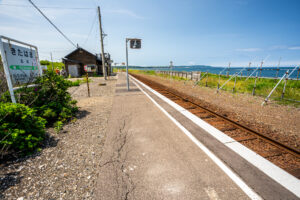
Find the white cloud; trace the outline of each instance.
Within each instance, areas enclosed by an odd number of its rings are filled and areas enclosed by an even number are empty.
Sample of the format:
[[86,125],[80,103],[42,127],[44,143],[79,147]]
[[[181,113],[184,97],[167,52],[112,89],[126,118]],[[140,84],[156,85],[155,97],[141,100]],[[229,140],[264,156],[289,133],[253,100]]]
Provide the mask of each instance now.
[[300,50],[300,46],[294,46],[292,47],[287,48],[290,50]]
[[262,49],[260,48],[245,48],[241,49],[236,49],[236,51],[249,52],[253,52],[262,51]]

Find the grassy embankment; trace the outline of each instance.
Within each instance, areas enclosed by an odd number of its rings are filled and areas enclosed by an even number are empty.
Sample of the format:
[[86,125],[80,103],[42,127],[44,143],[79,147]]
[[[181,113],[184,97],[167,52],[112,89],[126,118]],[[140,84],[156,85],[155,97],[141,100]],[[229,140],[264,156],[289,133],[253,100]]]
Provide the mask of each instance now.
[[[300,81],[294,80],[287,80],[286,88],[283,101],[281,97],[284,85],[284,81],[283,80],[273,93],[270,99],[275,100],[279,104],[283,104],[292,105],[298,107],[300,106]],[[236,82],[235,90],[233,91],[234,84],[235,78],[233,78],[221,89],[224,91],[236,93],[245,93],[252,94],[255,82],[255,78],[249,78],[246,82],[246,78],[238,76]],[[260,96],[265,98],[270,92],[279,80],[261,78],[257,78],[255,93],[256,96]],[[217,89],[219,80],[219,75],[213,74],[208,73],[208,79],[205,75],[197,84],[198,86],[205,87],[207,81],[207,87]],[[154,70],[150,71],[136,70],[130,70],[131,73],[143,74],[148,75],[155,76],[159,76],[165,78],[170,78],[170,76],[166,74],[157,74]],[[184,77],[172,76],[173,80],[182,81],[190,81],[190,78],[186,79],[184,74]],[[220,77],[220,86],[222,86],[229,78],[225,75]],[[206,73],[202,73],[202,77],[203,75]],[[196,81],[193,82],[196,83]]]

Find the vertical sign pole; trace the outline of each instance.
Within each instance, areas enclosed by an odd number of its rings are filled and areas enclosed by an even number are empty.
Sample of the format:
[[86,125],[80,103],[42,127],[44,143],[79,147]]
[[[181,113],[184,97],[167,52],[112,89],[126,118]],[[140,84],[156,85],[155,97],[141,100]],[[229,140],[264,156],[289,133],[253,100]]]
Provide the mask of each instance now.
[[103,39],[102,25],[101,18],[100,8],[98,5],[98,15],[99,19],[100,35],[101,46],[102,58],[102,63],[103,73],[105,80],[107,80],[107,76],[105,64],[104,48]]
[[3,65],[5,74],[7,81],[8,86],[11,97],[12,103],[16,103],[15,96],[14,94],[12,81],[10,76],[9,69],[6,58],[6,52],[4,50],[2,39],[2,37],[0,37],[0,50],[1,52]]
[[90,97],[90,92],[89,85],[89,81],[88,72],[86,72],[86,77],[87,85],[88,93],[88,97]]
[[127,42],[128,44],[128,39],[126,39],[126,70],[127,82],[127,86],[128,92],[130,88],[129,89],[129,84],[128,69],[128,46]]
[[38,49],[37,47],[34,47],[36,51],[36,56],[35,54],[36,58],[37,66],[38,67],[40,76],[42,76],[43,72],[43,71],[41,67],[39,58]]
[[52,56],[52,52],[50,52],[51,59],[52,67],[52,72],[54,72],[53,60]]

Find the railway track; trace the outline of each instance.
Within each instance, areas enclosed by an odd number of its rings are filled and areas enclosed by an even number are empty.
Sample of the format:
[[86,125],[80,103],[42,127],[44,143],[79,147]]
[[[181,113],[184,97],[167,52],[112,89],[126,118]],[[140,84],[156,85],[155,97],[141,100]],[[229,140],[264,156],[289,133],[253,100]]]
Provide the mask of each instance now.
[[156,82],[154,82],[142,76],[134,74],[130,74],[150,87],[173,101],[184,108],[221,131],[227,135],[251,149],[260,155],[273,163],[296,177],[300,180],[300,151],[292,147],[286,145],[252,129],[210,109],[201,105],[192,97],[172,89],[166,87]]

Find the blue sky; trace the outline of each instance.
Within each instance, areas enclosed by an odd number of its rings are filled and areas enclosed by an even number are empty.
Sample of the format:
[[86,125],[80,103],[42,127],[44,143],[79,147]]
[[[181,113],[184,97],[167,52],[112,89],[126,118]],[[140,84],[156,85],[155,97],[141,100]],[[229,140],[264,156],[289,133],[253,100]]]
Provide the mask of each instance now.
[[[74,42],[94,53],[100,53],[99,26],[96,18],[96,6],[100,5],[102,13],[104,30],[108,35],[105,39],[105,51],[110,53],[114,61],[118,63],[125,61],[125,37],[137,37],[142,39],[142,50],[130,50],[129,57],[129,63],[133,65],[168,65],[171,59],[175,65],[183,65],[200,64],[218,66],[227,66],[229,61],[234,66],[245,66],[251,61],[253,66],[258,65],[264,58],[266,66],[277,65],[280,56],[282,65],[291,65],[300,64],[300,0],[294,0],[159,0],[47,0],[33,0],[50,19]],[[74,49],[35,9],[31,7],[27,0],[0,0],[0,34],[37,45],[39,49],[40,59],[50,59],[50,52],[53,52],[54,60],[59,60],[65,55]],[[89,9],[67,9],[65,8],[91,8]],[[94,27],[91,29],[94,20]],[[19,7],[15,5],[25,5]]]

